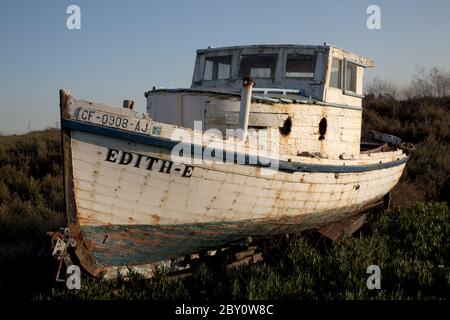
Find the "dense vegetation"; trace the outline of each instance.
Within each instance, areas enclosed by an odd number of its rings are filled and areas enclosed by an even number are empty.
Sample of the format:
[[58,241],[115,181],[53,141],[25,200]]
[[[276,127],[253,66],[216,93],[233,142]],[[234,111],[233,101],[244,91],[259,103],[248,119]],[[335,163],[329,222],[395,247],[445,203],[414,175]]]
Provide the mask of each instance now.
[[[60,138],[58,130],[49,130],[18,136],[0,136],[0,271],[0,291],[4,294],[29,298],[203,298],[225,297],[259,299],[270,298],[337,299],[446,298],[450,296],[450,268],[449,263],[450,213],[448,206],[450,199],[450,99],[423,98],[400,101],[384,96],[370,96],[364,101],[363,132],[372,129],[397,135],[417,146],[401,182],[394,191],[394,208],[381,217],[374,216],[366,228],[353,238],[345,238],[332,245],[310,233],[294,236],[287,242],[271,242],[267,244],[265,262],[243,270],[228,273],[203,266],[191,278],[175,283],[170,282],[164,273],[151,280],[140,279],[136,274],[129,283],[85,281],[81,292],[69,293],[61,286],[53,284],[55,265],[45,248],[49,246],[45,232],[64,227]],[[378,264],[382,271],[382,290],[369,291],[365,285],[366,269],[369,264]],[[426,204],[414,204],[419,201],[434,203]]]
[[408,163],[403,180],[397,188],[397,194],[394,193],[395,201],[403,205],[419,200],[434,201],[444,201],[450,204],[450,98],[417,98],[409,100],[400,101],[387,97],[380,97],[368,96],[364,101],[363,124],[363,133],[370,129],[373,129],[395,135],[406,141],[414,143],[416,149],[411,155],[411,159]]
[[6,136],[0,137],[0,269],[2,273],[0,277],[0,289],[3,294],[28,296],[30,289],[35,289],[49,285],[49,276],[51,272],[51,259],[45,258],[43,248],[48,247],[45,235],[47,231],[56,230],[65,224],[63,213],[64,206],[60,144],[60,133],[56,130],[47,130],[40,132],[34,132],[21,136]]

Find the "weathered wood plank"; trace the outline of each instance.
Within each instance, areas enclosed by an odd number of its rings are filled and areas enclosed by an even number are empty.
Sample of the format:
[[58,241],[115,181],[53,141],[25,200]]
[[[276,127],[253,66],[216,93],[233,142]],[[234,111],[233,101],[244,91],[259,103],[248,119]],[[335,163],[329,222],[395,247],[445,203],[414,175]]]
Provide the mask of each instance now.
[[319,229],[319,233],[335,242],[337,240],[344,234],[351,235],[362,227],[366,220],[367,215],[364,213],[353,216],[345,218],[341,220],[330,224]]

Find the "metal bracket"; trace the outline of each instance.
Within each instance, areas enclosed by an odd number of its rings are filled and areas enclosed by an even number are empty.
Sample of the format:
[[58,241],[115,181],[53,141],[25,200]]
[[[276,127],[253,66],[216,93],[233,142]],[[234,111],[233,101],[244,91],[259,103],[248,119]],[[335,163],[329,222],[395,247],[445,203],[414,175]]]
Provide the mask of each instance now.
[[63,278],[60,278],[60,275],[63,263],[64,263],[66,268],[73,264],[69,254],[68,250],[71,246],[72,248],[76,247],[76,240],[70,234],[70,230],[67,226],[65,229],[61,228],[59,232],[48,232],[47,235],[51,236],[52,246],[53,252],[52,250],[52,255],[59,261],[57,273],[54,281],[63,282],[67,281]]

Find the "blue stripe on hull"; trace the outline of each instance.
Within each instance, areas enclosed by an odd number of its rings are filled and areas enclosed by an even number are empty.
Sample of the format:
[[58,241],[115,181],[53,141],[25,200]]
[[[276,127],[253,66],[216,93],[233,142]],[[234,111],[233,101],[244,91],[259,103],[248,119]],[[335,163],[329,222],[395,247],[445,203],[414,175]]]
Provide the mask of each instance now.
[[[121,266],[147,264],[186,255],[234,241],[249,235],[255,236],[298,232],[308,228],[317,227],[317,219],[319,215],[310,215],[306,216],[286,217],[280,220],[259,220],[205,223],[178,225],[105,225],[97,226],[91,225],[81,226],[87,246],[93,255],[102,266]],[[323,214],[320,225],[343,217],[344,215],[331,215]]]
[[92,254],[102,266],[116,266],[137,265],[151,263],[178,257],[197,252],[202,249],[221,244],[243,236],[235,225],[234,229],[231,225],[215,223],[216,224],[202,224],[186,226],[166,226],[144,225],[120,225],[98,226],[83,226],[82,231],[89,247],[92,248]]
[[[62,127],[68,129],[81,131],[124,140],[164,148],[170,150],[180,142],[158,137],[103,126],[75,120],[62,119]],[[306,163],[292,162],[279,160],[279,170],[290,172],[308,172],[331,173],[349,173],[364,172],[385,169],[401,165],[407,162],[410,157],[406,156],[395,161],[363,165],[327,165]],[[237,159],[245,159],[245,165],[255,165],[254,162],[258,160],[255,156],[243,155],[238,153],[234,153],[234,163],[239,164]],[[191,155],[194,157],[202,157],[194,151],[196,150],[204,150],[203,146],[190,145],[191,149]],[[256,166],[268,166],[259,163]],[[227,152],[223,152],[224,158]]]

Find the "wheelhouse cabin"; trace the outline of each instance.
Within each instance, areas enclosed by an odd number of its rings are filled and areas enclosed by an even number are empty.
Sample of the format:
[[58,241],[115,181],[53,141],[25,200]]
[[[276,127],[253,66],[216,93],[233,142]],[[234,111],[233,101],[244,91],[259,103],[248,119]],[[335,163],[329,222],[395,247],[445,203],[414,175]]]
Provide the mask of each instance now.
[[225,134],[226,129],[236,129],[238,122],[243,79],[250,76],[255,83],[252,93],[249,127],[255,129],[278,130],[281,141],[281,154],[291,155],[312,154],[327,158],[354,158],[360,155],[361,121],[361,104],[363,96],[363,77],[365,68],[374,66],[373,62],[369,59],[329,45],[254,45],[201,49],[197,52],[191,87],[183,89],[166,89],[156,88],[146,93],[147,101],[147,111],[153,120],[188,128],[194,128],[194,121],[202,121],[202,130],[216,128]]
[[242,86],[242,79],[249,76],[256,81],[256,88],[285,89],[297,90],[299,95],[312,98],[316,100],[332,103],[360,106],[363,95],[363,78],[364,68],[374,66],[372,61],[366,58],[338,48],[327,45],[316,46],[296,45],[261,45],[257,46],[249,46],[222,48],[213,48],[198,50],[191,88],[206,89],[218,89],[239,92]]

